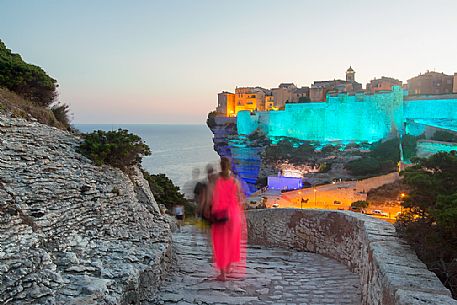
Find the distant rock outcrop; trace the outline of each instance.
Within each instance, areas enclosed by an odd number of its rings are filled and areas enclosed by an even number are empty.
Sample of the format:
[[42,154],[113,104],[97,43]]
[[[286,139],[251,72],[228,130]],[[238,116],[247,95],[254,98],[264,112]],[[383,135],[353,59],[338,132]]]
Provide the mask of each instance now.
[[12,118],[0,113],[0,304],[148,304],[165,273],[171,260],[171,235],[169,222],[162,216],[147,183],[138,168],[133,168],[129,177],[120,170],[109,167],[96,167],[88,159],[76,152],[80,140],[70,133],[38,123]]

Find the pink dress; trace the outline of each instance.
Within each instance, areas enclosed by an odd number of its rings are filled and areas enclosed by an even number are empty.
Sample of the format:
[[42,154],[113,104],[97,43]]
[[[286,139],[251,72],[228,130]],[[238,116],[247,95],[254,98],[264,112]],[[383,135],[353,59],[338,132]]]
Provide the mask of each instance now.
[[216,267],[220,270],[226,270],[230,265],[232,276],[244,276],[246,252],[245,248],[246,242],[246,224],[243,210],[239,201],[239,188],[235,179],[231,177],[226,179],[219,177],[215,183],[213,193],[213,201],[212,212],[217,213],[221,211],[227,211],[228,219],[225,223],[216,223],[211,226],[212,242],[213,246],[214,260]]

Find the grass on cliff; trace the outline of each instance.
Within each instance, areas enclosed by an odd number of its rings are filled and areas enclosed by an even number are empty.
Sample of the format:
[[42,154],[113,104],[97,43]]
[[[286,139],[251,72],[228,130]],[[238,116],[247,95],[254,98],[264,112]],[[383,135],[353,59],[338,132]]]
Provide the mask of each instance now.
[[14,117],[28,119],[35,118],[40,123],[55,127],[62,129],[69,129],[68,109],[68,105],[57,105],[51,108],[40,106],[23,98],[15,93],[5,88],[0,87],[0,113],[9,114]]

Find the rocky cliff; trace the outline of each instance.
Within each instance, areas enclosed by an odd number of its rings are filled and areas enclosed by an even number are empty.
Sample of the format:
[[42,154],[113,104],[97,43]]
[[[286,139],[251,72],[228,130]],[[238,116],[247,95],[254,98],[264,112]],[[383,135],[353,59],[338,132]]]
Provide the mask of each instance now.
[[213,134],[214,150],[221,156],[229,157],[232,161],[232,169],[237,176],[242,180],[246,193],[251,193],[257,190],[256,185],[262,163],[261,154],[264,149],[263,145],[251,140],[244,136],[239,136],[237,132],[236,119],[237,118],[215,117],[213,124],[208,125]]
[[114,168],[95,166],[86,158],[75,151],[80,140],[72,134],[34,122],[11,118],[0,113],[0,304],[148,304],[165,272],[171,259],[170,224],[160,213],[157,205],[139,169],[133,167],[131,177]]

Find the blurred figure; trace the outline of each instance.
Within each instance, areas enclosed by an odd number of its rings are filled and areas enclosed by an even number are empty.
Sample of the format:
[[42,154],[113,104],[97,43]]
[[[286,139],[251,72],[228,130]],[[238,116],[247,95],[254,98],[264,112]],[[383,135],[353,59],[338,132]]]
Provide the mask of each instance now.
[[231,173],[230,162],[228,158],[222,157],[220,163],[221,167],[221,171],[217,177],[215,177],[214,186],[212,192],[212,201],[211,218],[212,222],[211,231],[213,246],[214,262],[221,274],[216,279],[224,281],[229,273],[233,276],[244,276],[245,262],[246,224],[243,210],[241,206],[243,199],[243,195],[238,181]]
[[[198,214],[201,218],[207,225],[211,225],[211,212],[212,208],[213,192],[214,184],[218,176],[214,172],[214,167],[209,163],[206,168],[207,174],[206,180],[199,189],[200,191],[198,203],[199,203],[198,208]],[[196,187],[197,190],[198,183]]]
[[181,228],[183,224],[184,218],[184,206],[180,204],[179,204],[177,205],[176,205],[174,210],[178,228],[178,231],[181,232]]
[[195,201],[194,191],[195,187],[198,182],[200,178],[200,169],[198,168],[194,168],[192,171],[192,179],[184,184],[182,190],[183,193],[185,198],[192,201]]

